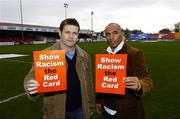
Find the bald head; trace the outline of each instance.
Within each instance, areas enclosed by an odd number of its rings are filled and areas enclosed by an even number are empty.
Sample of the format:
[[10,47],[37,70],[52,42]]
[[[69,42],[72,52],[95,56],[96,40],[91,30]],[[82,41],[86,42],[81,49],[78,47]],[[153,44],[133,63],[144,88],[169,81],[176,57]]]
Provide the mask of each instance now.
[[114,28],[118,30],[122,31],[121,26],[119,24],[115,23],[111,23],[109,24],[105,27],[105,31],[111,28]]
[[112,23],[108,24],[105,28],[106,39],[108,44],[111,48],[113,50],[120,44],[123,39],[123,32],[119,24],[115,23]]

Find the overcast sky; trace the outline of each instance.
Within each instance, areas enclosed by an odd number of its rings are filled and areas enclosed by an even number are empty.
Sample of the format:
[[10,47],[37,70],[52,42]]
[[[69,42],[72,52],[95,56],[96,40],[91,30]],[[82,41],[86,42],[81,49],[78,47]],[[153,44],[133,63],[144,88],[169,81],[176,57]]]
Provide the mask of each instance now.
[[[91,12],[94,11],[93,18],[93,29],[96,31],[102,31],[107,24],[113,22],[119,23],[123,29],[127,28],[131,30],[136,29],[140,29],[144,32],[157,32],[164,28],[171,28],[176,22],[180,21],[180,0],[22,0],[23,8],[23,20],[24,24],[42,25],[49,26],[53,26],[58,27],[60,23],[65,17],[65,12],[64,3],[68,3],[67,13],[67,17],[76,18],[79,22],[81,26],[81,29],[91,29]],[[20,0],[0,0],[0,22],[4,22],[21,23],[20,16]]]

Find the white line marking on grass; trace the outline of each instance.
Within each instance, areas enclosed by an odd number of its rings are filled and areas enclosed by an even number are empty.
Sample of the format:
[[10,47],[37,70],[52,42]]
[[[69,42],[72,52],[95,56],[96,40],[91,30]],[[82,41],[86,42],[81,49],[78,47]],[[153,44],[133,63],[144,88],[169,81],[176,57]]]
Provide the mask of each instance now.
[[12,100],[20,97],[26,95],[26,92],[22,93],[17,95],[4,100],[0,101],[0,104],[11,101]]
[[6,59],[0,59],[0,61],[9,61],[21,63],[32,64],[34,63],[30,62],[19,60]]
[[16,54],[0,54],[0,59],[7,58],[9,58],[20,57],[25,56],[30,56],[28,55]]

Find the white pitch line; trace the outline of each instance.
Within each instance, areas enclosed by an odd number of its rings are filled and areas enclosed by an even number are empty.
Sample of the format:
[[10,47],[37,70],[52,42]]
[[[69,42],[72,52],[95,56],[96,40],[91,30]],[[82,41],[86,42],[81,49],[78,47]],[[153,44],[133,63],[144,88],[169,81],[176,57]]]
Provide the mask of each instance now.
[[21,63],[32,64],[34,63],[30,62],[19,60],[6,59],[0,59],[0,61],[8,61]]
[[28,55],[16,54],[0,54],[0,59],[9,58],[21,57],[26,56],[30,56]]
[[0,104],[11,101],[12,100],[20,97],[26,95],[26,92],[19,94],[15,96],[8,98],[4,100],[0,101]]

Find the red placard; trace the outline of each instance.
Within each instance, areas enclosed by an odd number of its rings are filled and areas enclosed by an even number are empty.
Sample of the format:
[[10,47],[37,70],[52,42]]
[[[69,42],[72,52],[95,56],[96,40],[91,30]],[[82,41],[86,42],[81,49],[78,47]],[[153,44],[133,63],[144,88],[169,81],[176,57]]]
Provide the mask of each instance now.
[[123,77],[127,76],[126,75],[127,56],[127,55],[128,54],[97,54],[96,57],[96,92],[98,93],[102,93],[117,94],[124,95],[125,93],[125,86],[123,81]]
[[66,68],[65,51],[63,50],[49,50],[47,51],[35,51],[33,52],[34,58],[34,64],[35,78],[38,82],[41,85],[39,86],[38,87],[38,93],[48,92],[59,91],[63,91],[67,90],[66,73]]

